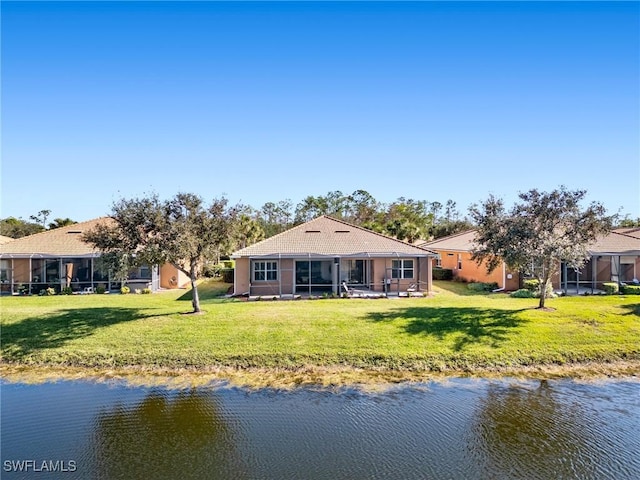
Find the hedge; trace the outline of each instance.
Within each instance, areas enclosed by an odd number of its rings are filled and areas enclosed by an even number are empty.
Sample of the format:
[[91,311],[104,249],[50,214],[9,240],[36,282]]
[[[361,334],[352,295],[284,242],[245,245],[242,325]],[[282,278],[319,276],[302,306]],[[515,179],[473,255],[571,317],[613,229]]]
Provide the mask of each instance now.
[[435,267],[432,274],[434,280],[452,280],[453,276],[453,271],[454,270],[441,268]]

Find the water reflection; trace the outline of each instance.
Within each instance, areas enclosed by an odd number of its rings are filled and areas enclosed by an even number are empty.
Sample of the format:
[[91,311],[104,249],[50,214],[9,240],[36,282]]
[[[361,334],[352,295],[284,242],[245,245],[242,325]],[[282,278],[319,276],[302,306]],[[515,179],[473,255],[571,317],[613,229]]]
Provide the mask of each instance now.
[[[470,429],[469,448],[474,452],[484,476],[494,478],[497,472],[502,472],[502,478],[577,478],[581,479],[598,478],[633,478],[640,470],[640,460],[637,455],[628,455],[630,446],[623,434],[633,435],[632,423],[638,423],[637,412],[613,419],[607,418],[611,406],[610,399],[601,398],[605,403],[597,402],[598,386],[589,386],[589,394],[583,399],[580,394],[580,387],[575,385],[569,396],[561,384],[552,384],[544,380],[536,383],[490,383],[484,396],[480,398],[474,427]],[[619,422],[621,430],[610,429],[613,421]]]
[[[0,397],[2,421],[2,466],[6,460],[75,460],[79,470],[62,478],[256,479],[300,478],[305,479],[457,479],[461,478],[522,479],[636,479],[640,477],[640,383],[623,381],[583,384],[567,381],[540,382],[461,380],[400,387],[376,394],[350,390],[336,392],[301,389],[290,392],[270,390],[249,391],[231,388],[202,388],[185,391],[128,387],[122,384],[99,384],[88,382],[62,382],[35,386],[3,383]],[[34,478],[22,472],[2,470],[2,478]],[[61,478],[39,472],[38,478]]]
[[121,404],[97,414],[91,446],[98,478],[112,479],[151,478],[184,479],[221,478],[245,478],[242,458],[236,444],[240,436],[237,424],[230,424],[227,417],[223,414],[221,404],[213,392],[192,390],[171,395],[165,391],[153,391],[135,406]]

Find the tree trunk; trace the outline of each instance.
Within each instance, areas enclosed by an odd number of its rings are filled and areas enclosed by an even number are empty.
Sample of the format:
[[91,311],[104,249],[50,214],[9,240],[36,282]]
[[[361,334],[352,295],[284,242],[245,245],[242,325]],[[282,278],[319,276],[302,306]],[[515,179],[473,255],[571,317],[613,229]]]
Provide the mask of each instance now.
[[199,296],[197,288],[197,266],[196,262],[192,261],[190,267],[190,278],[192,289],[192,299],[193,313],[200,313],[201,311],[200,307]]

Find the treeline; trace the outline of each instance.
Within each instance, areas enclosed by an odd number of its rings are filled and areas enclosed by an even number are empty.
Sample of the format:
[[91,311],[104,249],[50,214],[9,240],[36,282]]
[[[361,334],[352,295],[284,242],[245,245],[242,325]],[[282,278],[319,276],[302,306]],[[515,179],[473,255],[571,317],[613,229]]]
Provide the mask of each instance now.
[[362,227],[412,243],[422,240],[428,240],[453,234],[473,227],[468,219],[460,214],[454,201],[449,199],[445,204],[401,197],[390,203],[379,202],[366,190],[357,190],[349,195],[339,191],[332,191],[320,196],[308,196],[296,205],[288,199],[277,202],[267,202],[260,208],[244,207],[240,216],[239,235],[239,248],[282,232],[292,227],[322,215],[328,215]]
[[51,210],[41,210],[35,215],[29,217],[30,221],[24,220],[22,218],[8,217],[0,220],[0,234],[4,236],[10,237],[15,239],[41,232],[77,223],[73,220],[69,218],[56,218],[51,222],[47,223],[48,218],[51,214]]

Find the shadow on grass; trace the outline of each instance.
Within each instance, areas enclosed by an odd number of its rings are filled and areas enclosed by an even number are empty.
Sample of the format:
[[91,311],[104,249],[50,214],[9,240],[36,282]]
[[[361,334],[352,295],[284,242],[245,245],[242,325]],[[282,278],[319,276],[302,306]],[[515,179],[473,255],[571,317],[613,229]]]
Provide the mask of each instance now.
[[629,311],[625,315],[629,315],[633,314],[637,316],[640,316],[640,303],[636,303],[638,304],[634,304],[624,305],[621,307]]
[[157,315],[143,314],[141,309],[133,308],[119,308],[102,307],[98,308],[83,308],[67,309],[43,316],[30,317],[18,322],[2,326],[2,349],[3,359],[9,361],[16,361],[38,351],[60,347],[73,340],[89,336],[97,329],[120,323],[133,321],[154,316],[161,316],[165,314]]
[[517,313],[528,309],[509,310],[473,308],[469,307],[410,307],[408,308],[399,308],[383,313],[375,312],[368,315],[369,320],[378,322],[401,321],[400,327],[408,334],[429,336],[439,340],[443,340],[450,335],[455,335],[455,342],[453,348],[457,351],[463,350],[468,344],[484,343],[497,348],[501,342],[507,340],[508,336],[515,333],[514,329],[528,321],[520,318]]

